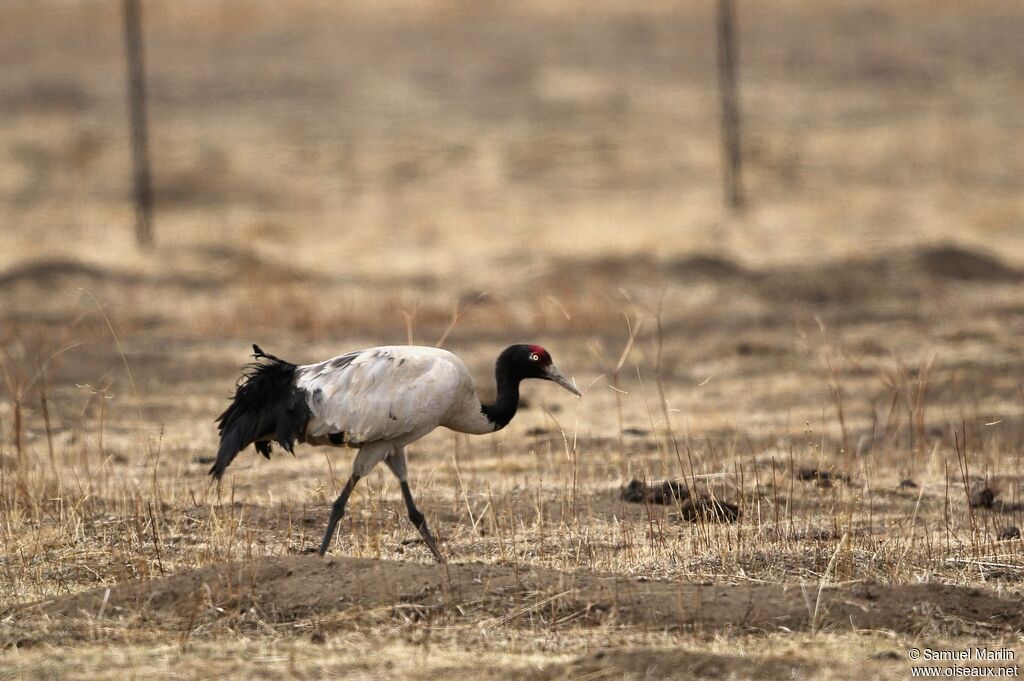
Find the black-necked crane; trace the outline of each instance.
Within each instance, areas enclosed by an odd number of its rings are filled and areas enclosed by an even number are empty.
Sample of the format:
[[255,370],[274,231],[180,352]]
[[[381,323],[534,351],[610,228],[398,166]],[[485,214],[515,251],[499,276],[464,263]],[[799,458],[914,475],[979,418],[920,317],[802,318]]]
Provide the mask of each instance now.
[[236,455],[251,443],[258,452],[269,458],[273,441],[291,453],[296,442],[358,449],[348,481],[334,503],[319,553],[325,555],[354,486],[383,460],[398,479],[409,518],[439,562],[444,560],[422,514],[416,507],[407,480],[406,446],[441,426],[463,433],[486,434],[502,429],[512,420],[518,408],[520,381],[530,378],[550,380],[579,396],[579,391],[554,365],[548,352],[538,345],[517,344],[504,349],[496,361],[497,398],[493,404],[481,404],[468,369],[456,355],[439,348],[415,346],[382,346],[349,353],[316,364],[296,365],[263,352],[257,345],[253,346],[255,362],[247,366],[230,406],[218,418],[220,444],[217,458],[209,473],[219,480]]

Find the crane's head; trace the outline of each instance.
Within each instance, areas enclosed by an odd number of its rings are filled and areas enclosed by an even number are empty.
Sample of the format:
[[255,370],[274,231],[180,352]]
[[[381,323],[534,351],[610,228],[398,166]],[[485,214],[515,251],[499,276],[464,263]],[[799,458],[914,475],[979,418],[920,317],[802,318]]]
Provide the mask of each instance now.
[[503,373],[517,380],[534,378],[553,381],[567,390],[578,396],[582,395],[568,378],[564,376],[553,364],[550,354],[542,347],[538,345],[517,344],[510,346],[503,351],[498,359],[496,369],[499,374]]

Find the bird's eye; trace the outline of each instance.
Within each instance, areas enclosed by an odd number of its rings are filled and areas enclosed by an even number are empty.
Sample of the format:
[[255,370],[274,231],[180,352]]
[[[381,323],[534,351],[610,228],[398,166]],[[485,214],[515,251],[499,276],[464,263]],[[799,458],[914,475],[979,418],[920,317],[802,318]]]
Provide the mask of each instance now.
[[530,360],[533,361],[538,361],[540,356],[536,353],[531,353],[530,356]]

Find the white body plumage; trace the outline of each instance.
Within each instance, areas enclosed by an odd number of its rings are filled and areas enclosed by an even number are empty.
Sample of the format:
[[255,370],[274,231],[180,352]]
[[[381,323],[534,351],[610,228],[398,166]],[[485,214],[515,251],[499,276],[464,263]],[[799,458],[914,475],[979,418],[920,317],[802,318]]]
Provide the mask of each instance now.
[[449,351],[437,348],[413,346],[382,346],[340,356],[318,363],[296,367],[295,386],[308,394],[307,401],[312,416],[307,426],[305,439],[312,443],[327,442],[332,434],[344,434],[342,445],[360,447],[373,442],[390,441],[394,447],[401,447],[422,437],[439,426],[466,433],[481,434],[494,431],[497,426],[484,415],[471,375],[461,360]]

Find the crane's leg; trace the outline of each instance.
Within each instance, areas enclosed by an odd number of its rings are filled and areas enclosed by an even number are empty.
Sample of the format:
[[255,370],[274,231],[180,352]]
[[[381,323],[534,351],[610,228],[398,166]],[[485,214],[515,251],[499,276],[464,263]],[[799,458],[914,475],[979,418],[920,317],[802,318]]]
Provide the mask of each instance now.
[[445,559],[439,550],[436,542],[429,529],[425,518],[415,505],[407,479],[407,469],[404,448],[399,448],[384,461],[399,480],[409,519],[418,531],[438,562],[444,563]]
[[333,505],[327,528],[318,554],[324,556],[329,546],[337,524],[343,516],[348,499],[353,489],[360,479],[359,475],[353,473],[350,477],[345,486]]
[[369,473],[375,465],[386,457],[393,451],[391,447],[383,443],[373,443],[361,447],[353,463],[353,472],[345,486],[333,505],[332,510],[321,546],[318,553],[323,557],[328,549],[337,524],[343,516],[348,499],[353,489],[360,479]]

